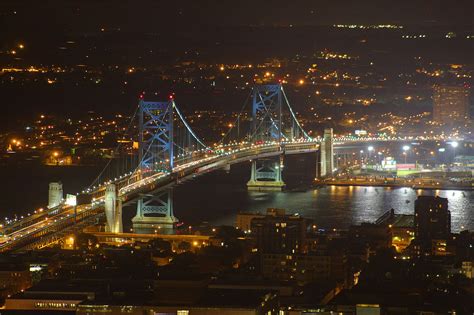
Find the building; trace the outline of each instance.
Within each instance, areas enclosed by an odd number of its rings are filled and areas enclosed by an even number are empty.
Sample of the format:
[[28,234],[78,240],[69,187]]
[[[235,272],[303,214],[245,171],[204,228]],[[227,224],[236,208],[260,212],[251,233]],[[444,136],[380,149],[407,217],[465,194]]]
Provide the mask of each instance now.
[[452,86],[438,85],[434,87],[433,104],[433,120],[439,123],[467,122],[469,118],[469,88],[465,86]]
[[461,268],[461,272],[465,277],[469,279],[473,279],[474,277],[474,261],[463,261],[462,264]]
[[108,299],[92,301],[86,301],[78,305],[76,314],[85,315],[103,314],[106,313],[111,315],[127,313],[133,315],[154,314],[199,315],[275,315],[279,314],[278,298],[277,294],[252,290],[228,290],[204,289],[198,296],[195,302],[191,304],[183,303],[166,303],[162,304],[151,301],[142,301],[139,299],[128,300],[118,297]]
[[262,254],[266,253],[279,254],[290,254],[303,253],[305,250],[305,244],[307,225],[306,220],[298,215],[286,215],[283,209],[268,209],[266,216],[259,218],[254,218],[251,223],[251,230],[256,239],[258,252]]
[[396,214],[394,209],[391,209],[381,216],[376,222],[376,224],[381,226],[385,226],[389,228],[391,233],[392,239],[391,245],[394,246],[397,252],[401,252],[405,250],[410,244],[414,237],[414,215],[400,214]]
[[451,230],[451,223],[450,212],[448,209],[448,199],[437,196],[419,196],[415,202],[415,217],[414,221],[415,225],[415,239],[425,239],[429,240],[436,239],[446,239],[450,236]]
[[278,315],[278,294],[268,290],[230,289],[209,289],[206,282],[200,281],[162,281],[153,285],[152,280],[108,279],[78,280],[61,279],[63,280],[44,281],[32,288],[7,299],[4,310],[5,314],[82,314],[86,315],[101,314],[155,314],[200,315],[209,314]]
[[8,297],[16,293],[24,290],[30,287],[32,283],[31,274],[29,266],[22,264],[6,263],[2,263],[0,266],[0,299]]
[[297,215],[286,215],[284,210],[274,209],[268,209],[266,217],[254,218],[251,224],[252,233],[255,237],[260,258],[260,268],[263,279],[281,281],[295,281],[302,284],[315,281],[319,283],[332,283],[338,286],[345,286],[348,282],[348,269],[347,256],[345,250],[330,250],[321,244],[309,251],[307,232],[307,220]]
[[5,300],[5,305],[6,315],[10,312],[22,312],[30,314],[54,314],[58,312],[62,312],[62,314],[75,314],[77,306],[82,301],[94,299],[101,286],[96,283],[92,285],[79,284],[73,281],[46,280],[20,293],[16,294]]
[[448,199],[437,196],[419,196],[415,202],[415,209],[414,228],[416,244],[422,252],[437,252],[441,251],[442,244],[446,244],[446,241],[451,238],[451,221],[450,212],[448,209]]
[[251,223],[254,218],[262,218],[265,216],[264,215],[260,213],[246,212],[239,212],[236,217],[236,227],[244,232],[251,231]]
[[346,285],[348,280],[348,264],[346,254],[342,251],[318,251],[310,253],[298,255],[272,254],[262,254],[261,264],[262,274],[265,279],[269,279],[281,281],[296,281],[300,283],[304,283],[316,281],[323,282],[335,281],[342,285]]
[[382,249],[390,248],[392,244],[391,240],[392,240],[391,232],[388,226],[379,225],[371,223],[363,223],[359,225],[354,225],[350,227],[349,232],[349,239],[352,244],[359,243],[368,245],[370,253],[374,254],[377,250]]

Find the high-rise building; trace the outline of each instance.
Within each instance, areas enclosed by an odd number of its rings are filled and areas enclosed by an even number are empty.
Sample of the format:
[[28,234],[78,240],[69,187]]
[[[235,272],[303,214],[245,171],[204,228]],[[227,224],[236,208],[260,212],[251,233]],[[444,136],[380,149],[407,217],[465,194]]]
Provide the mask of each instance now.
[[466,86],[455,86],[437,85],[434,87],[433,104],[433,120],[440,123],[466,122],[469,118],[469,88]]
[[297,215],[286,215],[283,209],[268,209],[266,216],[253,218],[251,222],[251,230],[256,239],[257,246],[260,257],[260,266],[262,276],[266,279],[285,281],[293,280],[303,283],[313,281],[326,281],[330,280],[335,281],[340,285],[344,285],[349,283],[347,257],[344,250],[320,248],[310,252],[308,250],[306,235],[307,231],[307,220]]
[[251,230],[255,237],[256,238],[258,251],[261,253],[286,254],[291,254],[300,253],[304,251],[306,228],[307,227],[306,220],[297,215],[285,215],[284,210],[278,209],[268,209],[266,216],[259,218],[253,218],[251,225]]
[[429,241],[449,238],[451,231],[451,223],[450,212],[448,209],[448,199],[437,196],[419,196],[415,202],[415,216],[414,220],[415,226],[415,239],[422,241]]

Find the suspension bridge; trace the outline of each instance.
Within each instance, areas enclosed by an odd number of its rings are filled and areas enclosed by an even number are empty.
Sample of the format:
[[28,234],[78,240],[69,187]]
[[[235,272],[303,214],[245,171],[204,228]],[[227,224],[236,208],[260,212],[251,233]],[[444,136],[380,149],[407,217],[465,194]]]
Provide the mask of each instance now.
[[[146,100],[142,96],[132,119],[127,136],[131,141],[136,140],[138,147],[119,145],[113,157],[91,185],[83,190],[72,203],[64,202],[61,184],[55,182],[50,185],[48,209],[14,222],[3,224],[0,251],[35,249],[48,246],[85,227],[96,224],[105,217],[106,233],[123,233],[122,210],[124,206],[136,205],[136,213],[132,220],[134,233],[152,233],[158,229],[172,228],[177,221],[173,211],[173,187],[197,176],[220,169],[229,170],[232,164],[251,161],[251,170],[247,186],[249,190],[281,190],[285,185],[282,176],[282,171],[285,155],[316,152],[318,157],[315,178],[330,176],[334,170],[334,146],[351,139],[334,140],[332,129],[326,129],[322,138],[311,138],[296,117],[281,84],[255,86],[249,96],[248,106],[244,105],[233,126],[217,144],[210,146],[205,144],[192,129],[172,97],[165,101],[158,102]],[[138,121],[136,129],[132,121]],[[76,202],[85,198],[86,202]]]

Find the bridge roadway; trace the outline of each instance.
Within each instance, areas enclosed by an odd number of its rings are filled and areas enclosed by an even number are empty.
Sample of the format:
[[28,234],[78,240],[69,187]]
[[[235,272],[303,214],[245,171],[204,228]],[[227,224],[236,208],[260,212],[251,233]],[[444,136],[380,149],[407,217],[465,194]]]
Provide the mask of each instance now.
[[[118,196],[125,206],[135,203],[143,195],[151,195],[200,175],[234,164],[255,159],[277,156],[283,154],[288,155],[314,152],[319,149],[319,140],[299,140],[291,142],[282,142],[282,144],[275,142],[256,144],[243,143],[218,147],[209,153],[201,152],[196,160],[188,161],[176,166],[172,172],[158,172],[151,175],[136,173],[126,175],[95,188],[84,191],[93,197],[90,204],[80,205],[76,207],[62,205],[47,211],[39,212],[30,217],[18,221],[11,226],[3,228],[4,236],[0,238],[0,252],[3,251],[34,248],[39,248],[60,239],[65,234],[97,221],[104,213],[105,189],[107,184],[114,183],[118,189]],[[374,139],[366,140],[340,139],[335,141],[335,149],[350,148],[355,148],[368,142],[407,141],[406,139]]]
[[[297,141],[296,142],[279,144],[275,142],[255,145],[242,144],[223,147],[208,155],[192,161],[176,166],[171,173],[159,172],[149,176],[132,174],[108,183],[115,183],[119,189],[118,197],[122,199],[124,207],[134,203],[144,194],[153,194],[203,174],[234,164],[258,158],[277,156],[283,154],[296,154],[314,152],[318,150],[318,141]],[[63,235],[100,218],[104,214],[105,184],[87,192],[93,197],[91,203],[75,207],[63,205],[48,211],[39,212],[16,223],[15,228],[10,227],[4,228],[5,234],[0,242],[0,251],[16,250],[21,249],[39,248],[60,239]]]

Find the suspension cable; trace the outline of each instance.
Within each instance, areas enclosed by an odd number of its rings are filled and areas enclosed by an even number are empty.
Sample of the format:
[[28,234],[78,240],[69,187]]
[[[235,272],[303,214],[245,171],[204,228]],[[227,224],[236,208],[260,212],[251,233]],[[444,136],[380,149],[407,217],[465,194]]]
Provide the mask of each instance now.
[[[113,160],[112,157],[111,157],[106,164],[99,174],[92,182],[88,187],[87,189],[90,189],[91,185],[92,187],[96,181],[98,186],[99,184],[100,178],[106,170],[112,161]],[[139,107],[140,106],[137,106],[132,116],[126,129],[124,134],[127,134],[130,129],[137,114]],[[121,147],[123,143],[119,143],[114,150],[113,155],[115,155]]]
[[312,139],[306,132],[302,127],[296,117],[291,107],[285,92],[283,88],[283,86],[281,86],[281,89],[287,105],[294,120],[296,121],[297,125],[303,133],[306,138],[311,139]]
[[172,103],[173,108],[177,110],[176,111],[181,120],[184,124],[188,130],[198,143],[204,147],[206,149],[210,149],[210,147],[205,145],[195,134],[191,128],[187,123],[186,121],[173,100]]
[[[260,100],[264,107],[265,111],[265,116],[264,118],[268,116],[269,117],[271,121],[273,126],[278,130],[285,139],[285,140],[289,140],[288,139],[282,132],[278,127],[275,122],[273,118],[272,118],[268,108],[267,107],[260,93],[258,93],[259,95]],[[255,136],[256,133],[259,127],[263,124],[264,120],[265,119],[262,119],[259,125],[254,132],[251,137]],[[268,130],[265,131],[268,131],[272,127],[270,126]]]
[[225,138],[227,137],[237,124],[246,106],[251,94],[252,94],[253,88],[252,89],[249,93],[248,93],[243,105],[239,113],[232,126],[225,134],[217,144],[218,145],[222,144]]

